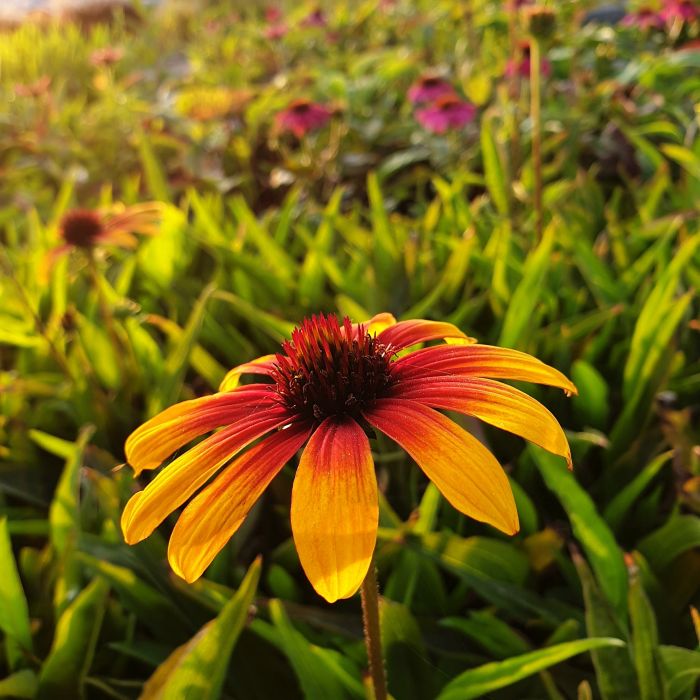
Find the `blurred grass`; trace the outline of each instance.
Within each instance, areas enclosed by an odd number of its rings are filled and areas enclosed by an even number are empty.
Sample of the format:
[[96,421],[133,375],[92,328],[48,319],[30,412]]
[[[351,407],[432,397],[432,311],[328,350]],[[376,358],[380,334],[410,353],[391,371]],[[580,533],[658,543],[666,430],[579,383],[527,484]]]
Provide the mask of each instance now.
[[[382,617],[390,690],[397,699],[452,697],[690,698],[700,673],[700,651],[690,611],[700,604],[700,457],[698,452],[700,224],[699,52],[675,50],[698,28],[676,38],[576,23],[585,2],[563,3],[544,105],[546,235],[534,245],[528,119],[505,87],[507,18],[499,2],[442,2],[334,4],[328,10],[329,31],[297,26],[311,6],[289,8],[290,33],[276,45],[265,40],[263,13],[254,7],[223,8],[149,16],[134,33],[119,20],[84,33],[71,25],[20,28],[0,42],[0,566],[0,697],[132,698],[191,693],[188,697],[363,697],[364,653],[357,600],[323,606],[301,572],[288,525],[292,469],[284,471],[201,581],[189,587],[167,571],[163,530],[133,549],[123,543],[118,524],[122,505],[137,486],[122,463],[124,437],[139,423],[168,404],[215,390],[228,367],[275,350],[302,316],[322,310],[363,318],[380,311],[452,321],[480,340],[529,351],[575,378],[580,394],[573,401],[547,389],[527,387],[561,419],[572,445],[575,471],[512,437],[469,423],[509,469],[524,530],[510,541],[454,512],[402,453],[377,440],[378,475],[383,491],[377,561],[384,594]],[[58,244],[58,221],[67,208],[153,200],[167,204],[160,232],[131,251],[100,249],[97,278],[115,325],[111,334],[83,258],[73,253],[46,272],[46,254]],[[427,134],[415,123],[404,91],[423,70],[439,65],[482,108],[478,123],[444,137]],[[331,103],[340,111],[330,127],[299,142],[272,133],[273,113],[300,95]],[[92,51],[108,45],[124,48],[124,57],[112,65],[92,65]],[[479,47],[464,38],[469,24]]]

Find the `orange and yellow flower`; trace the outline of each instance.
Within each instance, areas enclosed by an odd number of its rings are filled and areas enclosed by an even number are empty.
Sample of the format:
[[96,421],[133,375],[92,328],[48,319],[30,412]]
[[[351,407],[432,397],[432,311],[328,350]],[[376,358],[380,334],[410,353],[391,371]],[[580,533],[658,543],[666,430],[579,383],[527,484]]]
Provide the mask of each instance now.
[[[198,579],[246,517],[247,513],[280,470],[304,446],[293,484],[290,525],[302,566],[316,591],[330,602],[355,594],[366,574],[374,551],[378,524],[377,481],[367,432],[382,431],[406,450],[456,509],[511,535],[519,529],[516,506],[506,474],[490,451],[469,433],[435,409],[461,412],[521,436],[570,461],[569,445],[559,424],[546,408],[526,394],[495,379],[524,380],[555,386],[574,394],[575,386],[560,372],[523,352],[477,344],[452,324],[423,320],[396,321],[390,314],[379,314],[363,325],[322,315],[305,320],[282,346],[282,351],[232,369],[217,394],[176,404],[140,426],[126,441],[126,456],[136,473],[159,466],[178,449],[210,431],[216,431],[168,464],[147,487],[130,498],[121,518],[125,540],[132,545],[148,537],[165,518],[193,496],[180,515],[169,540],[168,559],[174,571],[189,582]],[[259,374],[267,381],[239,386],[241,374]],[[450,343],[407,352],[412,346],[442,339]]]

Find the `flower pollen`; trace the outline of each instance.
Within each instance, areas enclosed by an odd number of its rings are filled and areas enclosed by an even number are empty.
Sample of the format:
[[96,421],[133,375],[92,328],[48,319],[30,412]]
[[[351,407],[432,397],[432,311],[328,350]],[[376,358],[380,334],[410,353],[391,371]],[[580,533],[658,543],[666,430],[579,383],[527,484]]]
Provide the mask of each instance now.
[[291,339],[282,345],[284,354],[278,354],[272,377],[276,384],[278,395],[285,406],[302,417],[320,421],[330,416],[348,415],[357,417],[361,410],[372,405],[376,399],[385,396],[392,383],[390,361],[394,353],[390,347],[377,341],[376,337],[366,332],[363,326],[355,327],[346,316],[341,325],[336,317],[321,315],[306,320],[292,332]]
[[99,214],[93,211],[85,209],[77,209],[68,212],[63,218],[60,226],[61,236],[67,244],[83,248],[89,248],[93,246],[104,233],[104,225],[102,219]]

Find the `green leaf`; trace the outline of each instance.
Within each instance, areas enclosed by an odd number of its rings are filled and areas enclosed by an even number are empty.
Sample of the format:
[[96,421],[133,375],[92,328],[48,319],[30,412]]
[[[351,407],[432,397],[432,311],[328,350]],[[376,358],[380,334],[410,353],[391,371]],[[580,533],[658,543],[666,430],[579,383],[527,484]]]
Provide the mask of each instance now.
[[35,698],[37,693],[38,683],[36,675],[33,671],[25,669],[10,675],[4,679],[0,680],[0,698]]
[[508,304],[498,344],[507,347],[517,347],[527,340],[526,331],[534,332],[533,315],[540,298],[540,294],[545,285],[545,277],[550,266],[555,228],[561,224],[556,218],[546,227],[541,241],[537,247],[528,257],[524,264],[523,275]]
[[626,620],[627,602],[627,573],[622,553],[609,527],[599,514],[592,499],[577,482],[573,473],[567,470],[562,460],[530,444],[528,449],[549,489],[555,493],[567,514],[571,523],[574,534],[584,548],[601,587],[621,620]]
[[108,584],[101,578],[96,578],[88,587],[83,590],[65,610],[58,621],[51,650],[43,665],[40,673],[37,700],[55,700],[55,698],[74,698],[78,700],[84,698],[84,680],[91,666],[96,644],[104,615],[108,588]]
[[468,617],[449,617],[440,621],[441,626],[457,630],[467,636],[476,644],[492,655],[501,659],[526,653],[531,649],[530,644],[519,634],[512,629],[508,624],[489,612],[481,611],[471,612]]
[[632,506],[644,490],[652,481],[674,454],[672,449],[656,457],[648,464],[610,501],[603,514],[605,519],[613,530],[617,530]]
[[584,360],[578,360],[571,366],[571,376],[572,380],[579,390],[579,394],[572,397],[574,410],[584,425],[602,430],[606,427],[610,409],[608,384],[597,369]]
[[80,472],[83,461],[84,450],[94,432],[94,426],[87,426],[81,430],[71,455],[67,460],[52,501],[49,512],[49,519],[52,545],[59,554],[65,554],[70,544],[75,543],[80,527],[79,502]]
[[[628,700],[638,694],[636,675],[627,649],[608,648],[592,651],[592,657],[599,689],[603,700]],[[573,560],[581,582],[585,607],[585,616],[587,633],[590,637],[607,636],[615,636],[624,637],[623,628],[610,604],[601,591],[585,561],[578,553],[574,552]]]
[[640,689],[640,700],[667,700],[661,666],[658,654],[658,634],[655,614],[644,591],[639,575],[633,575],[630,582],[629,593],[629,605],[632,630],[632,647],[633,657]]
[[380,619],[382,651],[387,670],[388,690],[392,696],[406,700],[434,697],[435,691],[431,665],[426,662],[427,655],[418,624],[408,608],[399,603],[380,598]]
[[0,628],[6,637],[6,649],[10,668],[15,669],[21,666],[25,655],[32,652],[32,641],[28,606],[13,554],[7,519],[2,517],[0,523],[0,574]]
[[214,291],[214,285],[208,285],[201,293],[194,305],[187,322],[181,335],[168,355],[165,362],[163,385],[151,395],[150,413],[155,414],[164,407],[172,404],[178,399],[186,371],[197,343],[206,310],[207,303]]
[[493,127],[493,119],[483,117],[481,127],[481,146],[486,184],[489,193],[498,211],[502,215],[507,216],[509,211],[509,194],[506,176]]
[[234,646],[246,622],[256,591],[260,575],[261,564],[259,559],[252,564],[238,590],[216,618],[205,625],[190,641],[176,649],[157,669],[145,684],[141,696],[141,700],[167,700],[171,698],[186,698],[190,700],[213,700],[219,697]]
[[639,550],[657,572],[662,570],[673,562],[679,555],[688,550],[700,546],[700,518],[693,515],[676,515],[668,520],[666,524],[643,539],[638,546]]
[[300,683],[304,698],[308,700],[321,700],[351,698],[364,698],[362,685],[358,680],[345,678],[329,650],[309,643],[303,635],[296,630],[289,619],[281,601],[274,599],[269,602],[269,611],[276,633],[273,641],[280,647],[288,658]]
[[171,201],[172,199],[166,175],[161,167],[160,163],[154,152],[148,135],[144,133],[140,136],[138,143],[139,152],[147,186],[150,192],[155,199],[165,202]]
[[561,644],[489,664],[464,672],[446,686],[438,697],[439,700],[469,700],[510,685],[581,653],[605,647],[624,647],[624,641],[614,638],[590,638]]
[[661,660],[667,680],[666,687],[668,695],[672,700],[689,699],[697,685],[697,680],[700,676],[700,651],[667,645],[659,646]]
[[367,190],[370,207],[370,215],[372,226],[372,235],[374,247],[374,262],[377,275],[385,288],[389,288],[396,276],[399,264],[399,249],[391,228],[385,207],[383,198],[376,173],[369,173],[367,181]]

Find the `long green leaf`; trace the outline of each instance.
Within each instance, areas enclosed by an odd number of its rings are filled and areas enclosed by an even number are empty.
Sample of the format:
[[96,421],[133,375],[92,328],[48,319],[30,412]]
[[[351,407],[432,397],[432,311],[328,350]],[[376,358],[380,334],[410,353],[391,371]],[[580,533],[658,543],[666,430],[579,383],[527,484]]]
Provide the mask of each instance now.
[[438,700],[469,700],[508,686],[581,653],[605,647],[624,647],[624,641],[614,638],[590,638],[561,644],[507,659],[503,661],[493,662],[477,668],[468,670],[449,683],[438,696]]
[[186,698],[190,700],[214,700],[219,697],[234,646],[246,622],[256,591],[260,575],[261,565],[259,558],[251,566],[236,594],[224,607],[217,618],[206,624],[190,641],[176,649],[157,669],[144,686],[141,700],[168,700],[172,698]]

